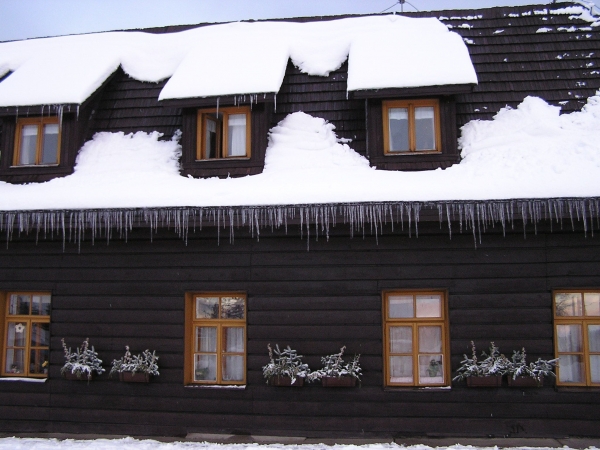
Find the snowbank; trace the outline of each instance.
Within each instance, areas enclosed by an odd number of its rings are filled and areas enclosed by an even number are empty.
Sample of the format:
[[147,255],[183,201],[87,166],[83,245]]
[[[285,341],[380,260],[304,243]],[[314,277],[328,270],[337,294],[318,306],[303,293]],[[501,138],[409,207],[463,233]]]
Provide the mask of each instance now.
[[177,140],[161,141],[159,133],[99,133],[80,150],[74,174],[44,183],[17,185],[0,182],[0,211],[26,210],[124,208],[189,206],[194,207],[416,201],[489,200],[543,198],[600,197],[600,103],[600,96],[591,97],[581,112],[559,115],[559,108],[533,97],[527,97],[517,109],[504,108],[490,121],[474,121],[464,126],[460,140],[463,161],[447,169],[419,172],[380,171],[370,167],[368,161],[345,144],[338,141],[332,124],[301,112],[291,114],[271,130],[263,174],[245,177],[222,179],[193,179],[179,175],[178,161],[181,150]]
[[19,106],[82,103],[121,65],[126,73],[140,81],[155,82],[171,77],[160,94],[160,99],[187,98],[239,94],[277,93],[281,85],[286,66],[289,59],[306,74],[326,76],[349,58],[348,90],[476,83],[477,79],[467,49],[460,36],[450,31],[436,19],[386,15],[303,23],[291,22],[240,22],[206,26],[177,33],[157,34],[138,32],[111,32],[0,43],[0,76],[12,72],[0,85],[0,106]]

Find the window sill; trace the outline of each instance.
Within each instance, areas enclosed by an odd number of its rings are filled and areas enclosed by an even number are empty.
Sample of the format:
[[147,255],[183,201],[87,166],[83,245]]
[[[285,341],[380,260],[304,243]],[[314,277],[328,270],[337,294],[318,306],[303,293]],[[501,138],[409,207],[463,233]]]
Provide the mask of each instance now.
[[211,389],[217,389],[238,390],[245,390],[247,387],[247,385],[219,385],[199,384],[189,384],[191,385],[186,385],[183,387],[188,388]]
[[250,157],[242,156],[244,157],[239,156],[241,157],[236,157],[216,158],[195,160],[194,162],[199,163],[209,162],[222,161],[247,161],[251,159]]
[[389,152],[385,152],[384,155],[386,157],[403,156],[407,156],[430,155],[441,155],[442,151],[433,150],[430,150],[426,151],[407,151]]
[[37,165],[33,164],[34,165],[13,165],[8,168],[13,169],[33,168],[50,168],[59,167],[59,164],[41,164]]
[[408,392],[406,391],[415,392],[430,392],[434,391],[445,392],[450,392],[452,386],[424,386],[420,387],[416,386],[386,386],[383,388],[384,392]]
[[39,378],[19,377],[0,377],[0,382],[6,381],[15,382],[23,382],[40,383],[44,383],[49,379],[47,378]]

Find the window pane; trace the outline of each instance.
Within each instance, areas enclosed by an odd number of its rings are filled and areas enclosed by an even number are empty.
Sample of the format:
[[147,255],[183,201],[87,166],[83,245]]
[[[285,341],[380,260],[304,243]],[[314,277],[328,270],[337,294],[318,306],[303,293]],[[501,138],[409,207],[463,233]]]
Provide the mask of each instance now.
[[390,383],[413,383],[413,377],[412,356],[390,356]]
[[205,121],[206,132],[205,135],[205,156],[207,159],[218,158],[218,125],[216,120],[207,117]]
[[414,316],[413,295],[389,295],[388,298],[388,313],[390,318],[413,318]]
[[600,352],[600,325],[588,325],[588,330],[589,352]]
[[219,308],[219,297],[196,297],[196,319],[214,319],[218,318]]
[[422,326],[418,328],[419,342],[419,353],[436,353],[442,351],[442,343],[441,341],[442,331],[440,326]]
[[194,376],[194,381],[216,381],[216,370],[217,366],[216,359],[216,355],[195,355]]
[[390,353],[412,353],[412,327],[398,327],[390,327]]
[[19,154],[19,165],[32,165],[36,163],[36,149],[37,143],[38,125],[23,125],[22,130]]
[[31,347],[45,347],[49,346],[49,342],[50,332],[49,333],[50,323],[35,323],[35,322],[31,324]]
[[594,383],[600,383],[600,355],[591,355],[590,358],[590,362],[591,382]]
[[223,346],[224,352],[231,353],[240,353],[244,352],[244,328],[240,327],[223,327]]
[[32,295],[31,310],[31,315],[41,315],[46,316],[50,315],[50,295]]
[[56,164],[58,161],[58,146],[59,128],[58,124],[47,124],[43,126],[43,132],[42,157],[41,164]]
[[584,293],[585,315],[588,316],[600,316],[600,293]]
[[415,108],[415,132],[417,144],[417,150],[435,150],[435,138],[434,115],[434,111],[432,106],[425,106],[421,107]]
[[573,324],[573,325],[557,325],[558,343],[558,353],[569,352],[582,352],[582,333],[581,326]]
[[7,349],[5,371],[11,374],[21,374],[25,373],[25,363],[24,359],[25,355],[25,351],[22,349]]
[[417,309],[416,317],[441,317],[441,295],[416,295],[416,311]]
[[29,315],[30,309],[30,304],[31,296],[27,295],[11,295],[10,299],[9,308],[9,315]]
[[221,319],[244,319],[245,309],[245,299],[242,297],[223,297],[221,300]]
[[561,355],[559,359],[559,380],[562,382],[570,382],[575,383],[584,381],[584,377],[583,360],[580,355]]
[[555,295],[555,308],[557,316],[583,316],[582,303],[582,297],[581,293],[561,293]]
[[390,108],[388,112],[389,116],[389,128],[390,152],[403,151],[409,151],[409,141],[408,108]]
[[243,376],[244,363],[243,356],[232,356],[223,356],[223,365],[222,369],[224,381],[242,381],[244,377]]
[[217,327],[196,327],[196,352],[217,352]]
[[419,384],[439,384],[444,383],[443,358],[443,354],[439,354],[435,355],[419,355]]
[[233,114],[228,116],[228,143],[227,156],[246,156],[246,114]]
[[25,347],[27,340],[27,324],[19,322],[8,322],[7,345],[9,347]]
[[30,351],[30,363],[29,374],[48,374],[49,350],[45,349],[34,349]]

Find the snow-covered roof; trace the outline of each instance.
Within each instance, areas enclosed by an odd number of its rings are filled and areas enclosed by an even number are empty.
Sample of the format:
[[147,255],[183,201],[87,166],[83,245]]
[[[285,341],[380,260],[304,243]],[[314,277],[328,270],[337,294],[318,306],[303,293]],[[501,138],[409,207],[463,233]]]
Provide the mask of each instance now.
[[240,22],[205,26],[175,33],[111,32],[0,43],[0,76],[11,73],[0,85],[0,106],[15,106],[81,104],[120,66],[134,79],[152,82],[170,78],[160,94],[160,99],[193,98],[237,94],[278,93],[289,59],[306,74],[326,76],[348,59],[348,91],[477,83],[477,78],[466,47],[461,37],[434,18],[411,18],[393,15],[350,18],[315,22]]
[[179,170],[180,146],[176,137],[170,141],[159,140],[159,133],[99,133],[80,150],[74,174],[42,183],[16,185],[0,182],[0,211],[194,207],[216,207],[401,202],[487,201],[511,199],[583,198],[600,197],[600,96],[590,98],[583,111],[559,115],[559,108],[548,104],[539,98],[527,97],[517,109],[505,108],[491,121],[473,121],[463,127],[461,140],[463,161],[444,170],[409,172],[375,170],[364,157],[355,152],[348,144],[339,142],[332,124],[301,112],[290,114],[271,130],[263,173],[239,178],[220,178],[197,179],[181,176]]

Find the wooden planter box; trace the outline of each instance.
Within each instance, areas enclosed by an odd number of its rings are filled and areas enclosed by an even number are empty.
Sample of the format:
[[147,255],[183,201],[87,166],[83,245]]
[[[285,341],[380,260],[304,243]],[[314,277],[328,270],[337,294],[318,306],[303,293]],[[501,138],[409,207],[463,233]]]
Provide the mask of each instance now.
[[61,374],[66,380],[77,381],[90,381],[94,379],[94,375],[93,371],[92,374],[89,380],[87,374],[83,374],[79,377],[75,374],[71,372],[65,372]]
[[277,377],[273,377],[269,378],[268,384],[271,386],[282,387],[302,387],[304,384],[304,378],[298,377],[295,380],[293,384],[291,381],[291,377],[283,376],[279,376]]
[[356,387],[356,378],[352,377],[323,377],[321,379],[323,387]]
[[467,386],[472,387],[500,387],[502,384],[502,376],[490,376],[486,377],[470,377],[466,378]]
[[528,376],[517,376],[515,380],[510,374],[507,378],[508,380],[508,385],[511,387],[541,387],[543,384],[543,376],[540,381],[539,381],[532,377]]
[[120,372],[119,377],[120,381],[127,382],[148,383],[150,380],[150,374],[145,373],[141,372]]

